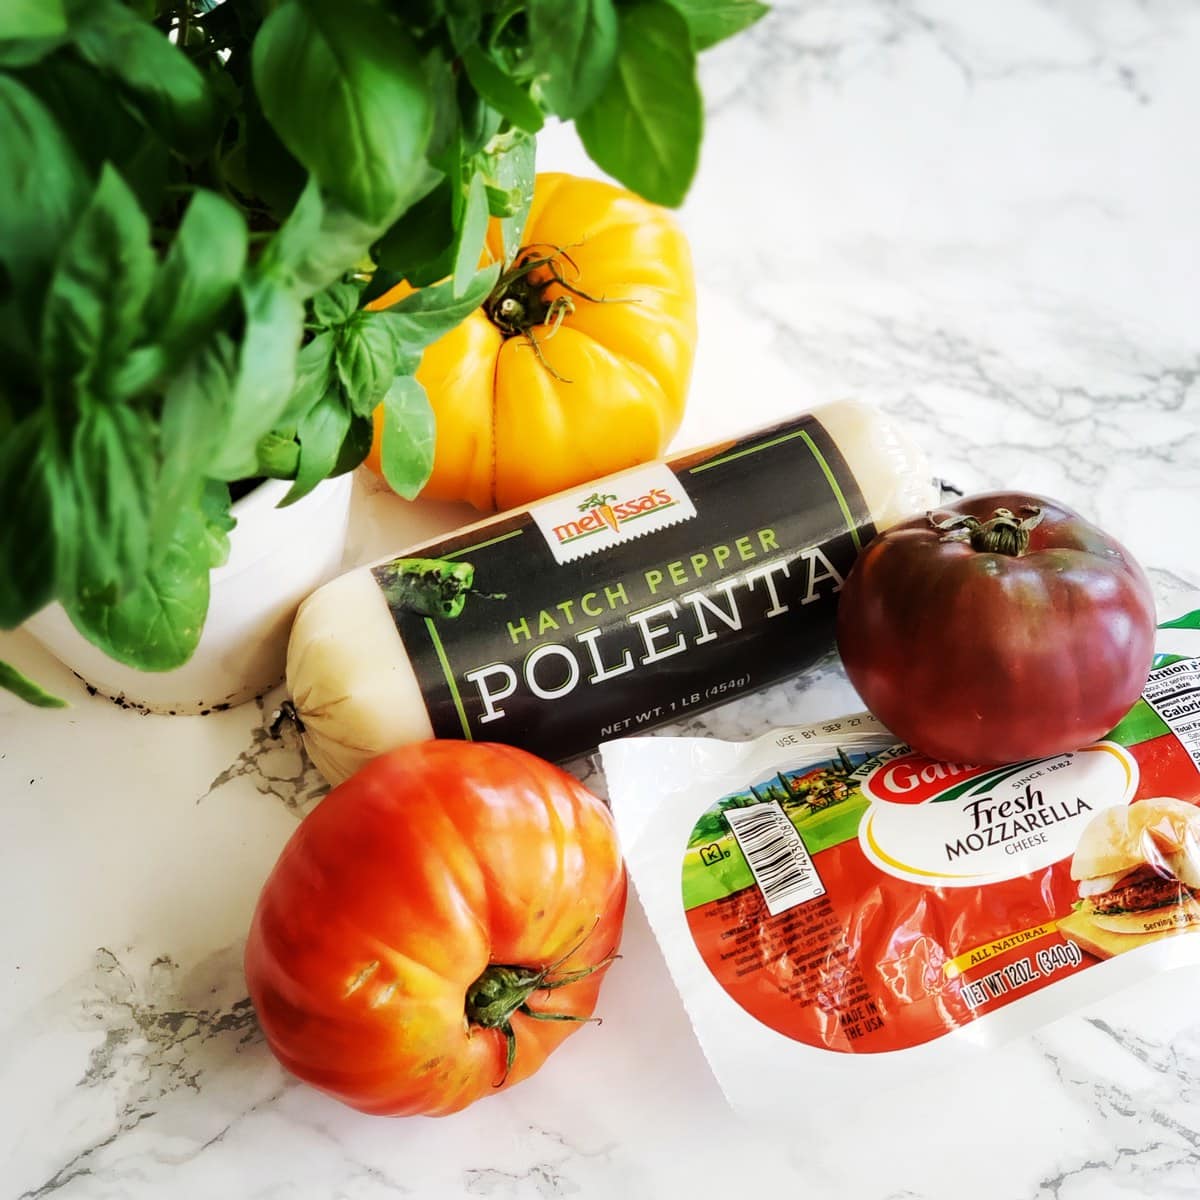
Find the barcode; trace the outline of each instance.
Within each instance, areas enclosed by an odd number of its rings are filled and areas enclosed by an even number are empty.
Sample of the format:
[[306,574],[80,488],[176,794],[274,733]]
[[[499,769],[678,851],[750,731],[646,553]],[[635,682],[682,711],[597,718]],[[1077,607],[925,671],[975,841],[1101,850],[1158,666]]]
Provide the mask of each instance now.
[[791,822],[777,803],[762,803],[726,810],[724,814],[762,893],[770,914],[775,915],[825,893],[823,883],[802,840]]

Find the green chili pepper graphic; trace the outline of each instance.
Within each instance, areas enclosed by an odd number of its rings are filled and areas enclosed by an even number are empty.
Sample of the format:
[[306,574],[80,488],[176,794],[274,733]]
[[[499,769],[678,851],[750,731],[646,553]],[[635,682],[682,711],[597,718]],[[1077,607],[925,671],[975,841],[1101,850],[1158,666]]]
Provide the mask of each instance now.
[[409,612],[426,617],[451,619],[460,615],[470,594],[493,600],[503,598],[503,594],[483,593],[474,588],[474,564],[438,559],[416,558],[400,558],[375,569],[374,573],[392,610]]

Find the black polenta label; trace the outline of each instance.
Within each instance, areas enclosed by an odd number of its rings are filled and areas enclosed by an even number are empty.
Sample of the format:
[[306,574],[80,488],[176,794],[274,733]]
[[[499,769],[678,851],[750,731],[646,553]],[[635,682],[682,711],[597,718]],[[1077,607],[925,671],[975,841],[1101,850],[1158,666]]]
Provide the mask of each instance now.
[[412,661],[437,736],[510,743],[556,761],[587,751],[605,739],[667,723],[793,674],[815,661],[832,646],[837,593],[858,552],[875,533],[861,493],[840,451],[815,416],[806,415],[723,446],[595,481],[521,513],[513,513],[373,569]]

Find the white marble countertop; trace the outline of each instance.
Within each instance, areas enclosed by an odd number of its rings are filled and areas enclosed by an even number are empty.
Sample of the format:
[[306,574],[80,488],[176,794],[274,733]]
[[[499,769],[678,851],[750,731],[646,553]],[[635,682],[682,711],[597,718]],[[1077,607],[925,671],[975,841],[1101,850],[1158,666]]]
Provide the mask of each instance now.
[[[1120,1200],[1200,1195],[1200,974],[1165,975],[996,1051],[977,1072],[918,1091],[885,1127],[862,1128],[850,1113],[838,1138],[806,1136],[803,1079],[790,1137],[749,1128],[731,1115],[705,1063],[638,905],[631,903],[623,952],[600,997],[604,1025],[579,1031],[532,1080],[448,1120],[364,1118],[286,1077],[257,1032],[241,972],[242,943],[256,894],[285,839],[324,789],[290,732],[275,741],[266,730],[280,694],[206,719],[140,716],[96,699],[22,634],[0,636],[0,653],[72,699],[70,711],[39,713],[0,697],[0,1198],[380,1198],[385,1197],[714,1196],[750,1192],[843,1200]],[[1039,491],[1079,508],[1124,541],[1148,568],[1163,616],[1200,604],[1200,166],[1192,145],[1200,103],[1200,9],[1184,0],[952,4],[929,0],[785,0],[755,30],[705,58],[709,124],[700,174],[682,216],[692,239],[702,292],[701,341],[693,401],[679,446],[843,394],[860,396],[905,419],[939,473],[969,491],[1003,484]],[[703,728],[727,737],[852,709],[855,699],[832,660],[802,678],[707,715]],[[354,529],[358,554],[387,518],[397,547],[419,526],[453,525],[462,514],[446,507],[397,515],[398,503],[360,491]],[[585,169],[573,137],[554,129],[543,137],[541,165]]]

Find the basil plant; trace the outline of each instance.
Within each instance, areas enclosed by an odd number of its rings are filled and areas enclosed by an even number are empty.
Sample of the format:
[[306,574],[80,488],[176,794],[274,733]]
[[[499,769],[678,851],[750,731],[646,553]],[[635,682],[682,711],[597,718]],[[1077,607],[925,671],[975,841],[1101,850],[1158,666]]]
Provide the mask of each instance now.
[[[0,628],[14,628],[52,599],[61,602],[78,630],[115,659],[145,670],[170,670],[190,658],[205,622],[211,569],[226,556],[232,491],[263,477],[292,480],[284,504],[299,500],[325,478],[354,469],[371,447],[374,410],[383,405],[382,469],[401,495],[415,496],[431,472],[435,429],[430,405],[414,376],[422,351],[486,299],[503,264],[478,269],[489,218],[499,218],[511,253],[532,195],[536,137],[547,117],[574,121],[585,149],[602,169],[645,198],[670,206],[682,202],[696,167],[703,122],[696,52],[753,23],[765,9],[753,0],[57,0],[8,0],[0,9],[0,170],[7,187],[0,218]],[[34,703],[60,703],[3,662],[0,683]],[[416,290],[384,312],[364,306],[403,279]]]

